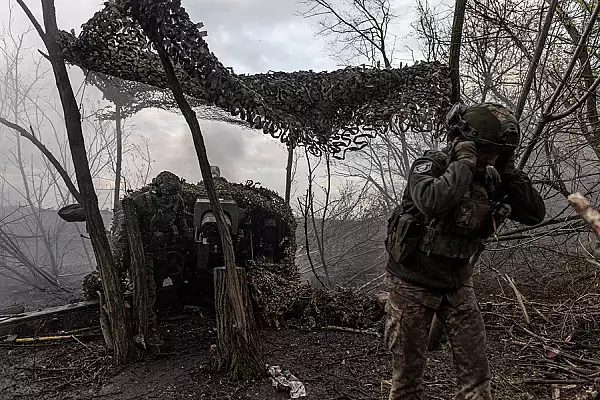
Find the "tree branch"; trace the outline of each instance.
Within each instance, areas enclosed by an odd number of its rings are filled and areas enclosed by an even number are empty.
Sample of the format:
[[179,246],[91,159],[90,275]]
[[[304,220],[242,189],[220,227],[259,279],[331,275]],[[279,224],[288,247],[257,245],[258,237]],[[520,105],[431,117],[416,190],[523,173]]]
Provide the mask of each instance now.
[[70,192],[79,204],[82,204],[82,199],[80,194],[66,171],[60,163],[45,145],[38,140],[34,135],[21,126],[17,124],[0,117],[0,123],[10,128],[15,130],[23,137],[27,139],[39,149],[46,157],[59,173]]

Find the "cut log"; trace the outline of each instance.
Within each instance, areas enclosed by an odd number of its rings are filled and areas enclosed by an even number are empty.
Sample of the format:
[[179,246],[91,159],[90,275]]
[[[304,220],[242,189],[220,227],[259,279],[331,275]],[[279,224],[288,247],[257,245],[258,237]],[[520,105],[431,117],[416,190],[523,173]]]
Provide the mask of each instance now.
[[[234,380],[245,380],[257,378],[255,364],[264,365],[264,358],[259,346],[251,345],[258,342],[256,327],[246,280],[246,274],[243,268],[237,267],[232,271],[227,271],[225,267],[220,267],[214,269],[215,306],[217,317],[217,334],[219,357],[219,367],[227,369]],[[250,320],[241,326],[236,322],[236,313],[231,303],[228,285],[228,275],[233,272],[238,286],[240,289],[238,303],[245,306],[244,315]]]
[[39,320],[72,312],[86,310],[96,308],[99,304],[97,300],[90,301],[87,301],[49,308],[37,311],[27,312],[23,314],[17,314],[9,318],[3,319],[0,323],[0,335],[5,335],[10,333],[14,333],[18,331],[35,331],[35,326],[39,325]]

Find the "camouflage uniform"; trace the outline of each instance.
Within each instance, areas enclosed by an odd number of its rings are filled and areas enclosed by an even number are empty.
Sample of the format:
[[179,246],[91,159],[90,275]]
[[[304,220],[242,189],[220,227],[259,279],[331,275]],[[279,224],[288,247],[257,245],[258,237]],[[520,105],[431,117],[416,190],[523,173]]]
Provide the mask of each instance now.
[[[514,167],[514,144],[518,142],[518,124],[512,115],[495,105],[485,104],[461,111],[457,121],[450,124],[449,140],[459,137],[470,142],[474,150],[500,153],[495,168],[490,166],[475,168],[475,164],[455,157],[454,143],[442,151],[430,151],[413,163],[402,201],[390,218],[386,246],[390,255],[387,267],[390,296],[386,306],[385,342],[393,355],[393,376],[389,400],[423,399],[422,381],[425,362],[424,354],[431,322],[434,312],[444,326],[451,345],[458,378],[458,392],[454,399],[467,400],[491,400],[489,365],[485,354],[486,342],[484,325],[474,293],[471,277],[473,263],[483,248],[483,239],[489,236],[510,212],[509,218],[531,226],[542,221],[545,212],[543,200],[526,175]],[[491,134],[480,134],[485,129],[492,130]],[[496,144],[512,142],[504,147]]]
[[[160,346],[162,343],[156,332],[156,314],[155,310],[156,294],[156,286],[161,286],[166,274],[167,261],[167,246],[179,238],[188,237],[189,231],[184,214],[184,204],[181,195],[182,188],[180,180],[177,176],[167,171],[163,171],[153,180],[150,190],[140,191],[128,195],[133,201],[137,216],[144,248],[148,303],[147,315],[148,319],[148,334],[147,343],[151,346]],[[121,218],[118,228],[117,241],[115,248],[115,260],[122,271],[128,270],[130,263],[129,247],[125,219]]]

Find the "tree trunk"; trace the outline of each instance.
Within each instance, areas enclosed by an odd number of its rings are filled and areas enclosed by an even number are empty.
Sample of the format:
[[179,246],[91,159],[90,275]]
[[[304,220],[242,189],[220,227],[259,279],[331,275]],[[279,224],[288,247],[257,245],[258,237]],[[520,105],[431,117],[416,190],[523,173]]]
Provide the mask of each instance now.
[[227,300],[216,307],[218,324],[219,350],[220,364],[228,369],[232,380],[243,380],[255,378],[265,374],[263,356],[256,335],[256,327],[250,303],[244,303],[244,293],[248,290],[244,283],[240,280],[236,271],[235,257],[231,235],[225,221],[223,210],[218,200],[202,134],[196,115],[186,99],[170,59],[155,28],[150,27],[157,21],[150,21],[140,16],[140,6],[138,1],[132,0],[132,13],[135,20],[139,23],[157,51],[165,71],[166,76],[176,101],[190,128],[202,175],[203,181],[216,221],[222,244],[224,262],[226,270],[226,279],[220,282],[222,286],[215,290],[228,293]]
[[534,55],[529,68],[518,102],[515,112],[515,116],[520,119],[524,109],[526,101],[538,67],[551,26],[552,21],[557,6],[558,0],[551,0],[551,3],[547,12],[543,27],[539,34]]
[[145,267],[145,257],[143,244],[136,211],[134,207],[133,202],[130,198],[124,198],[122,202],[123,212],[126,224],[131,258],[130,269],[131,279],[133,283],[133,323],[134,341],[145,349],[147,349],[146,342],[148,322],[147,309],[148,304],[147,279]]
[[113,260],[100,211],[89,167],[81,124],[81,117],[76,99],[73,92],[61,49],[56,40],[59,34],[56,20],[55,9],[53,0],[42,0],[42,5],[45,33],[23,0],[17,0],[20,5],[36,28],[46,46],[60,96],[72,158],[80,193],[83,200],[83,205],[87,228],[89,233],[100,273],[109,316],[116,360],[120,364],[130,363],[136,359],[137,353],[131,331],[130,319],[124,306],[124,297],[121,291],[119,277],[114,266]]
[[293,166],[294,148],[293,144],[290,143],[288,146],[288,156],[286,170],[285,194],[285,203],[289,205],[290,203],[291,190],[292,180],[292,170]]
[[229,368],[230,374],[238,379],[245,379],[256,376],[255,371],[244,369],[250,366],[259,364],[264,365],[262,355],[251,351],[239,351],[249,349],[252,345],[249,341],[258,341],[257,332],[247,283],[245,270],[237,266],[234,270],[234,278],[241,289],[240,296],[242,305],[249,321],[249,329],[246,335],[240,335],[235,324],[235,312],[229,299],[228,287],[230,287],[228,283],[230,272],[224,267],[214,268],[215,306],[219,312],[217,316],[217,332],[219,355],[219,367],[227,367],[227,361],[231,359]]
[[460,50],[462,39],[462,35],[465,11],[466,7],[466,0],[456,0],[455,7],[454,18],[452,27],[450,48],[449,57],[449,64],[452,89],[451,94],[451,102],[455,103],[459,101],[461,97],[460,88],[460,74],[459,70]]
[[115,105],[116,113],[115,111],[116,134],[116,152],[115,175],[115,180],[114,199],[113,206],[116,211],[119,205],[120,192],[122,165],[122,118],[121,113],[122,107],[120,103],[116,101]]

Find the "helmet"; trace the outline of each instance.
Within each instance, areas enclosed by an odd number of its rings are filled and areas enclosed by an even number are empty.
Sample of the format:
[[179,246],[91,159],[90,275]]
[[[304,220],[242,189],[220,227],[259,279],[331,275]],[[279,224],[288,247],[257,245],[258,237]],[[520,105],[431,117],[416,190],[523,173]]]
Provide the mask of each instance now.
[[514,114],[507,108],[500,104],[487,102],[474,105],[470,107],[458,106],[453,107],[446,120],[451,130],[459,130],[461,136],[482,146],[489,147],[499,152],[513,151],[518,145],[520,137],[520,126]]
[[219,167],[215,165],[211,165],[210,168],[211,174],[213,178],[222,176],[220,174],[220,169]]
[[181,192],[182,188],[181,182],[178,176],[168,171],[163,171],[156,176],[153,180],[153,185],[157,188],[159,193],[167,195],[173,195],[177,194]]

